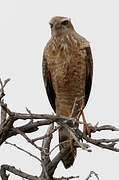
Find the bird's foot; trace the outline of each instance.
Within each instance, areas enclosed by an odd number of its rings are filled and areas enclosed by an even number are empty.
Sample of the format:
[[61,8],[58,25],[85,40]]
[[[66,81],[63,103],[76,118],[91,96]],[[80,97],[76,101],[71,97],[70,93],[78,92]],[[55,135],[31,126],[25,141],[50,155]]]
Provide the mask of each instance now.
[[91,131],[88,125],[84,125],[83,130],[83,134],[88,136],[91,137]]
[[86,120],[83,110],[81,103],[80,102],[79,106],[81,110],[81,113],[84,125],[83,133],[86,135],[89,135],[87,136],[91,137],[91,132],[89,127],[86,121]]

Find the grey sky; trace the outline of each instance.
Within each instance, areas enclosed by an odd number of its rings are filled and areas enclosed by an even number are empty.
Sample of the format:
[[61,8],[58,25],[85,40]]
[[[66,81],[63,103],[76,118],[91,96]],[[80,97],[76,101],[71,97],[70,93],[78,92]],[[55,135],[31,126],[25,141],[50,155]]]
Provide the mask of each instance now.
[[[95,125],[98,121],[100,124],[111,124],[118,127],[119,125],[118,109],[119,105],[119,98],[118,94],[119,90],[119,85],[118,81],[119,77],[119,34],[118,36],[119,28],[119,7],[118,0],[102,0],[98,1],[94,0],[66,0],[54,1],[56,0],[49,1],[45,0],[41,1],[37,0],[0,0],[0,75],[2,79],[11,78],[11,80],[6,89],[6,101],[11,110],[19,112],[25,112],[25,107],[28,107],[32,112],[39,113],[51,113],[53,112],[48,101],[45,91],[42,76],[42,66],[41,68],[43,50],[50,37],[50,28],[48,23],[52,17],[57,15],[70,17],[77,32],[79,33],[89,40],[92,50],[94,62],[94,73],[93,84],[90,98],[87,106],[85,109],[86,116],[88,121]],[[56,176],[60,176],[62,170],[62,175],[79,175],[81,179],[85,179],[91,169],[99,174],[100,179],[119,179],[118,169],[119,155],[116,153],[101,149],[91,146],[93,153],[88,153],[78,149],[78,155],[74,166],[68,170],[65,170],[61,162],[56,172]],[[13,165],[29,173],[38,174],[40,167],[39,163],[15,149],[4,144],[0,149],[0,156],[1,164],[6,163]],[[20,145],[24,146],[25,142],[19,136],[8,140]],[[118,137],[119,133],[109,133],[106,134],[107,137]],[[18,180],[21,178],[11,176],[11,179]],[[99,134],[91,137],[104,137]],[[27,150],[32,147],[27,145]],[[40,133],[44,133],[45,130],[41,130]],[[58,139],[57,134],[56,137]]]

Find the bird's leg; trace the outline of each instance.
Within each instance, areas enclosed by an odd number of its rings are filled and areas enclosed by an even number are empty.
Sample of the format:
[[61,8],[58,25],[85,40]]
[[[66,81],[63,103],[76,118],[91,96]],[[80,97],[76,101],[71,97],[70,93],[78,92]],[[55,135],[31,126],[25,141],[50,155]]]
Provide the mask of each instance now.
[[[72,134],[70,133],[69,141],[71,149],[72,149],[73,145],[72,147]],[[72,116],[71,115],[71,111],[69,109],[68,111],[68,117]]]
[[69,118],[71,115],[71,111],[69,109],[67,113],[68,115]]
[[84,124],[84,128],[83,132],[84,134],[88,134],[89,137],[91,137],[91,133],[86,121],[86,120],[82,107],[81,103],[79,103],[79,106],[81,110],[81,114],[83,119]]

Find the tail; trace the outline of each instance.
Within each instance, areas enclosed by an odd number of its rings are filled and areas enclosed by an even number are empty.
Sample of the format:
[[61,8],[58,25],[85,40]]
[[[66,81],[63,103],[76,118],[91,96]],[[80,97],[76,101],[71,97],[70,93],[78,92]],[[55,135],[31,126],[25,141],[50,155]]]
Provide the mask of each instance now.
[[[70,142],[65,143],[67,144],[61,144],[60,147],[60,151],[65,148],[67,149],[67,151],[65,155],[62,159],[62,161],[64,165],[64,166],[66,169],[73,165],[75,159],[76,153],[76,151],[77,153],[76,148],[73,147]],[[62,128],[59,130],[59,143],[61,143],[65,141],[70,141],[70,134],[66,129]],[[71,141],[73,141],[72,138]]]

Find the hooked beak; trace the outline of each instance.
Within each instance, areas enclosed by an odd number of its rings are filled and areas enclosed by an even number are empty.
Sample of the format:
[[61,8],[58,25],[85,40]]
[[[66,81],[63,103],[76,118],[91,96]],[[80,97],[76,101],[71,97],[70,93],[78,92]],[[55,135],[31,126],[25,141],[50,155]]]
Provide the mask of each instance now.
[[55,24],[54,28],[55,26],[55,30],[57,30],[61,28],[61,25],[59,24]]

